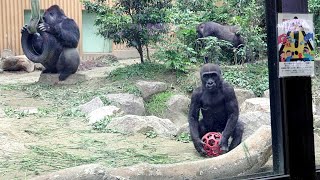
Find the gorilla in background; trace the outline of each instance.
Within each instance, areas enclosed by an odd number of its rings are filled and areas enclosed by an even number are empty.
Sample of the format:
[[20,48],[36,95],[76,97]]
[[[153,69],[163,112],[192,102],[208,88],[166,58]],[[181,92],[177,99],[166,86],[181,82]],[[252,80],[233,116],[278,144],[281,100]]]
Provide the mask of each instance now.
[[45,68],[44,73],[56,73],[60,74],[58,79],[61,81],[65,80],[65,79],[76,72],[80,63],[80,59],[79,54],[77,48],[80,36],[79,28],[73,19],[68,18],[64,13],[62,9],[57,5],[53,5],[46,10],[43,15],[43,20],[38,26],[38,33],[32,34],[29,34],[25,25],[21,30],[22,35],[21,39],[22,43],[22,47],[25,54],[30,60],[36,63],[41,63]]
[[[189,123],[191,137],[195,148],[202,156],[206,156],[206,152],[203,147],[204,142],[201,139],[207,132],[219,132],[223,134],[219,144],[223,153],[225,153],[231,150],[241,143],[244,127],[242,122],[238,121],[239,109],[237,99],[233,87],[221,78],[220,66],[209,63],[202,66],[200,73],[202,84],[202,86],[195,89],[192,95],[188,119]],[[230,146],[227,144],[230,137],[233,137]],[[200,110],[203,117],[199,122],[199,116]]]
[[[205,22],[198,25],[196,29],[198,38],[202,38],[210,36],[216,37],[219,39],[227,41],[231,43],[232,43],[234,48],[239,48],[243,46],[244,45],[244,41],[243,36],[242,38],[239,32],[238,33],[239,28],[236,26],[226,26],[219,24],[215,22]],[[205,57],[205,63],[208,63],[208,59],[209,58]]]

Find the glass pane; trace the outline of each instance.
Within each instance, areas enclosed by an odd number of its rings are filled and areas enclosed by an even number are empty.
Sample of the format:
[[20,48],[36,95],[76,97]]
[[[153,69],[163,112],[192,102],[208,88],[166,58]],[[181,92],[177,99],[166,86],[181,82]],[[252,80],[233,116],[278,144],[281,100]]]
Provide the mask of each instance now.
[[314,29],[315,39],[315,43],[316,47],[315,52],[315,75],[312,79],[312,85],[313,105],[314,129],[315,157],[315,161],[317,166],[320,166],[320,135],[319,137],[320,129],[320,90],[319,92],[320,86],[320,78],[319,80],[320,74],[320,68],[319,47],[319,36],[320,32],[319,13],[319,9],[320,9],[317,5],[316,1],[313,0],[309,1],[308,0],[309,12],[313,14]]
[[[74,177],[81,172],[89,176],[96,176],[87,172],[99,172],[97,176],[107,172],[117,176],[132,176],[132,179],[198,179],[244,179],[263,176],[282,174],[284,164],[283,159],[281,121],[276,108],[270,109],[270,97],[274,106],[279,100],[276,86],[269,91],[269,74],[266,49],[265,9],[263,0],[249,0],[245,1],[229,0],[224,1],[200,0],[175,0],[167,15],[163,9],[151,10],[155,7],[163,8],[166,4],[156,4],[140,11],[130,11],[131,13],[144,12],[134,16],[136,21],[126,26],[134,29],[146,26],[143,38],[147,38],[160,30],[164,30],[162,21],[170,21],[170,31],[152,39],[153,43],[147,45],[154,52],[145,64],[129,59],[107,64],[101,63],[102,68],[97,68],[95,63],[90,71],[84,70],[62,82],[58,81],[54,74],[47,74],[37,71],[29,73],[4,72],[0,74],[0,173],[0,179],[29,179],[59,171],[60,177]],[[95,17],[104,14],[90,14],[75,7],[75,11],[82,11],[82,31],[83,51],[89,53],[112,52],[111,42],[96,35],[97,27],[93,25]],[[199,74],[205,60],[219,65],[221,71],[215,66],[210,66]],[[30,11],[25,11],[25,23],[30,17]],[[129,21],[131,16],[113,19]],[[271,132],[271,113],[273,120],[273,132]],[[127,8],[118,8],[117,15],[122,11]],[[132,41],[129,45],[137,45],[137,41]],[[142,51],[146,58],[146,45]],[[140,3],[153,1],[130,1]],[[216,29],[219,33],[207,32]],[[226,137],[225,143],[219,144]],[[65,171],[66,167],[74,169]],[[212,22],[201,25],[202,22]],[[224,151],[221,145],[226,145]]]

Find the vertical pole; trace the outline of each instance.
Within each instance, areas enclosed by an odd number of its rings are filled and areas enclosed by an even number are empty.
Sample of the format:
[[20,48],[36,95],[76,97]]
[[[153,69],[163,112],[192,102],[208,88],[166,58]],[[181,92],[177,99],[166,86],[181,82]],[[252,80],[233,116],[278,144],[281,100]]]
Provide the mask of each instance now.
[[[314,146],[313,125],[312,100],[311,77],[286,77],[281,79],[280,89],[283,94],[283,117],[287,134],[285,136],[288,147],[288,163],[289,161],[288,169],[291,179],[306,179],[311,180],[316,179],[315,165]],[[281,6],[278,12],[289,13],[308,13],[308,4],[307,0],[282,0]]]
[[283,123],[281,120],[281,106],[280,81],[278,77],[278,71],[277,48],[277,41],[276,37],[277,31],[277,4],[275,0],[267,0],[265,5],[266,9],[266,17],[267,33],[268,58],[269,78],[269,87],[270,99],[271,121],[272,132],[273,166],[274,174],[281,174],[285,173],[284,170],[284,164],[285,158],[283,157],[285,148],[283,146],[284,132],[283,127]]

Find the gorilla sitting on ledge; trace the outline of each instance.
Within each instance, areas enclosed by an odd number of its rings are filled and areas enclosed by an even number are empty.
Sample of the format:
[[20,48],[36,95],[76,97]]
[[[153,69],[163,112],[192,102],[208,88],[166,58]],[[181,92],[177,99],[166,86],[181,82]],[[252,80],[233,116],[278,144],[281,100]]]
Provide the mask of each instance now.
[[28,31],[26,26],[23,27],[21,32],[22,34],[21,40],[22,48],[27,58],[36,63],[41,63],[45,68],[44,73],[58,73],[60,82],[64,80],[76,72],[80,63],[80,59],[79,54],[77,48],[80,36],[79,28],[73,19],[68,18],[64,13],[62,9],[57,5],[53,5],[47,9],[44,13],[43,18],[43,22],[38,23],[38,27],[37,31],[40,33],[30,34]]
[[[191,137],[196,149],[202,156],[206,156],[206,152],[203,147],[204,142],[201,139],[207,132],[219,132],[223,134],[219,144],[223,153],[225,153],[231,150],[241,143],[244,128],[242,122],[238,121],[239,111],[237,99],[233,87],[221,78],[220,66],[208,63],[201,68],[200,74],[202,83],[202,87],[195,89],[192,95],[188,119],[189,123]],[[228,141],[230,137],[232,137],[232,141],[229,147],[228,145]],[[199,116],[200,110],[203,117],[199,122]]]

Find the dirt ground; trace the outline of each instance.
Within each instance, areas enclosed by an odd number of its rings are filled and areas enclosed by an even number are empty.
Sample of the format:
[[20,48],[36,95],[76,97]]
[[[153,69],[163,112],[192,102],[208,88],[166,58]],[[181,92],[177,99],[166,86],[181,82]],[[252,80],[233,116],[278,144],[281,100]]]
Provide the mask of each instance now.
[[[155,163],[163,163],[178,162],[201,159],[195,151],[192,143],[186,143],[180,142],[175,139],[154,137],[156,138],[149,138],[142,134],[138,135],[125,135],[117,133],[103,133],[92,130],[92,127],[88,125],[84,118],[59,118],[55,115],[49,115],[41,116],[41,112],[34,114],[25,115],[24,113],[19,114],[11,109],[28,109],[32,108],[51,109],[53,102],[34,97],[22,91],[0,88],[0,109],[5,110],[7,115],[0,115],[1,126],[0,127],[0,179],[28,179],[35,176],[62,169],[88,163],[100,163],[108,167],[127,166],[142,162]],[[18,72],[5,72],[0,74],[0,86],[7,86],[11,84],[29,84],[37,81],[41,72],[37,71],[32,73]],[[96,79],[92,83],[99,84],[99,76],[104,76],[111,68],[101,67],[86,72]],[[124,61],[123,64],[128,64],[133,63]]]

